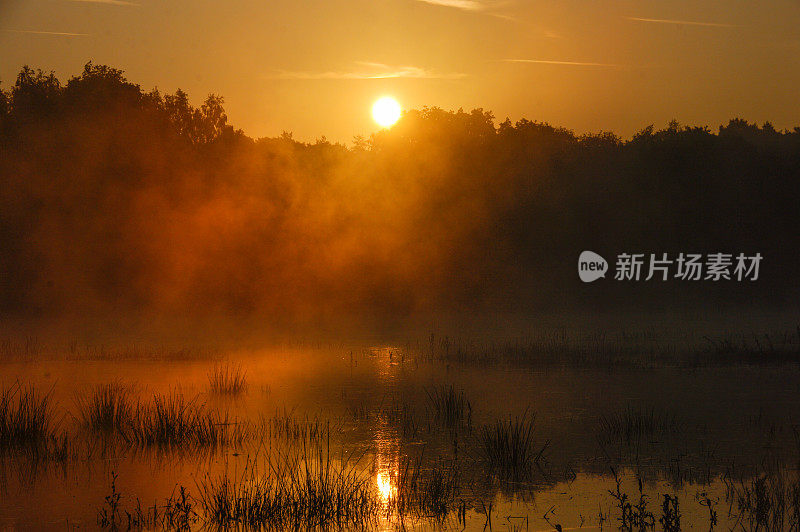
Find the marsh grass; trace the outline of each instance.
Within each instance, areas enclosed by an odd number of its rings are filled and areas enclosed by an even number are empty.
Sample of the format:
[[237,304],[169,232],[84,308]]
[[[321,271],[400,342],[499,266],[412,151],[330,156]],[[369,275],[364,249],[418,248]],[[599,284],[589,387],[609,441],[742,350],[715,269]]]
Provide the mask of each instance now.
[[40,394],[32,385],[24,387],[18,382],[11,386],[0,390],[0,446],[8,447],[32,446],[41,444],[54,438],[58,438],[55,417],[51,402],[51,393]]
[[605,335],[571,335],[561,330],[543,332],[514,340],[493,342],[463,341],[447,337],[437,338],[431,334],[426,348],[418,344],[407,346],[417,359],[485,366],[505,365],[518,366],[548,367],[552,366],[606,368],[648,365],[650,360],[663,358],[664,351],[671,348],[659,345],[651,338],[646,336],[634,338],[610,338]]
[[0,341],[0,359],[5,360],[32,360],[40,358],[42,351],[42,345],[34,336],[27,336],[21,340],[10,338],[5,338]]
[[133,410],[130,425],[121,433],[129,442],[142,447],[180,448],[209,447],[231,444],[240,444],[247,436],[247,427],[214,410],[208,410],[194,399],[187,401],[181,393],[156,394],[151,402],[146,404],[138,403]]
[[79,452],[78,446],[68,434],[60,429],[61,420],[57,420],[51,399],[52,391],[42,394],[32,386],[23,386],[18,382],[13,385],[0,389],[0,454],[19,464],[24,463],[34,471],[42,461],[46,463],[55,462],[64,465],[78,456]]
[[359,423],[363,422],[367,422],[371,419],[372,414],[370,410],[366,404],[361,403],[361,404],[352,405],[347,407],[347,412],[352,421]]
[[714,366],[800,364],[800,325],[793,330],[774,332],[729,333],[713,336],[697,336],[687,331],[664,331],[658,334],[655,330],[625,331],[614,333],[568,333],[564,330],[542,331],[512,340],[482,342],[430,335],[427,342],[410,342],[405,347],[414,360],[449,362],[484,366],[505,365],[524,367],[573,367],[611,370],[623,368],[650,368],[664,366],[691,367],[710,367]]
[[304,446],[301,451],[269,456],[263,471],[259,470],[254,461],[249,461],[242,475],[232,476],[226,472],[216,478],[207,476],[198,483],[200,505],[209,524],[218,528],[286,529],[298,530],[338,528],[362,528],[376,521],[381,509],[381,502],[367,475],[354,463],[345,462],[334,464],[329,449],[313,451]]
[[[641,478],[637,478],[638,490],[638,498],[631,497],[621,488],[622,481],[616,470],[612,468],[611,470],[616,486],[614,490],[608,491],[619,513],[618,519],[620,531],[630,532],[652,530],[655,526],[656,520],[655,516],[648,508],[649,497],[644,492]],[[673,506],[667,505],[664,510],[671,513],[666,517],[671,526],[675,517],[672,512]],[[665,532],[671,532],[664,528]]]
[[604,415],[599,419],[599,439],[603,442],[616,442],[630,444],[646,438],[659,438],[680,432],[681,426],[674,414],[657,410],[653,408],[645,409],[628,406],[625,410]]
[[466,398],[463,390],[456,390],[453,385],[442,385],[427,389],[426,387],[425,391],[432,414],[433,419],[450,427],[463,423],[471,424],[472,409],[471,404]]
[[774,364],[800,363],[800,325],[794,331],[778,334],[760,333],[749,333],[730,334],[720,338],[702,337],[707,343],[703,349],[698,349],[690,359],[694,365],[701,366],[713,364],[776,365]]
[[152,530],[189,531],[194,523],[200,519],[194,508],[195,502],[185,487],[181,486],[166,499],[160,508],[156,503],[149,507],[143,507],[138,496],[130,509],[126,507],[121,494],[117,488],[118,474],[112,470],[111,475],[110,493],[104,497],[104,503],[97,513],[97,523],[100,528],[112,530]]
[[79,422],[90,431],[109,435],[115,433],[124,433],[133,422],[135,406],[132,387],[117,382],[98,385],[86,395],[78,395],[76,400]]
[[454,509],[459,488],[460,474],[455,460],[438,463],[428,468],[423,467],[422,455],[416,459],[406,456],[401,458],[397,474],[391,481],[394,485],[393,493],[388,502],[390,511],[400,518],[408,516],[417,517],[426,517],[439,519],[447,515]]
[[220,395],[235,396],[239,395],[246,391],[247,385],[247,381],[246,372],[241,365],[228,362],[223,364],[218,364],[213,367],[208,374],[210,388],[212,392]]
[[478,435],[479,451],[489,468],[491,474],[502,481],[518,482],[530,480],[534,471],[534,467],[538,465],[549,443],[537,444],[534,433],[535,423],[535,415],[526,412],[519,416],[505,420],[498,420],[481,428]]
[[753,530],[800,530],[800,478],[796,470],[791,471],[779,462],[765,464],[755,476],[744,477],[735,482],[729,474],[723,477],[726,487],[726,498],[731,508],[736,507],[735,515],[736,522],[732,529]]
[[180,393],[155,394],[149,402],[142,402],[134,397],[133,388],[120,383],[100,384],[86,395],[79,395],[76,401],[79,423],[91,432],[106,437],[114,437],[126,445],[141,448],[159,448],[163,450],[187,450],[241,444],[245,439],[259,435],[257,428],[248,423],[232,419],[214,409],[208,409],[195,398],[187,399]]
[[304,415],[300,416],[293,410],[276,410],[272,417],[262,417],[250,434],[253,438],[261,440],[275,438],[283,439],[294,442],[301,442],[318,443],[330,436],[331,428],[330,421]]

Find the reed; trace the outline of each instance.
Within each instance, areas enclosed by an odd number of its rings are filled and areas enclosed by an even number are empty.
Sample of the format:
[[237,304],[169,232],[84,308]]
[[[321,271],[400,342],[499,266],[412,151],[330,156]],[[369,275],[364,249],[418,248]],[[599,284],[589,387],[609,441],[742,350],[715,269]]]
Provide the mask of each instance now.
[[235,396],[241,394],[246,391],[247,385],[246,371],[238,364],[234,364],[228,363],[215,365],[208,374],[210,388],[212,392],[221,395]]
[[395,484],[388,502],[391,513],[402,519],[406,516],[419,517],[431,517],[439,519],[447,515],[454,509],[456,498],[459,488],[460,474],[455,460],[437,463],[432,467],[424,467],[422,457],[415,459],[408,457],[401,458],[397,473],[394,477],[390,477],[390,483]]
[[329,436],[331,429],[329,421],[323,421],[315,417],[311,418],[307,415],[301,416],[290,410],[276,410],[272,417],[262,417],[252,432],[252,436],[258,439],[271,438],[278,438],[295,442],[319,442]]
[[531,478],[534,466],[539,463],[549,442],[539,446],[534,438],[535,415],[529,415],[527,411],[523,415],[505,420],[498,420],[491,424],[482,427],[478,435],[480,452],[487,463],[492,475],[503,481],[525,481]]
[[0,446],[7,447],[31,446],[43,444],[52,439],[60,439],[56,433],[57,426],[49,392],[45,394],[38,393],[32,385],[24,387],[17,382],[12,386],[0,389]]
[[131,423],[123,434],[128,441],[138,446],[145,447],[178,448],[207,447],[240,443],[247,437],[247,428],[214,410],[208,410],[194,400],[186,400],[182,394],[173,393],[165,395],[156,394],[150,404],[137,404],[133,411]]
[[625,410],[604,415],[600,417],[599,437],[602,441],[609,442],[614,441],[628,443],[639,441],[644,438],[653,437],[659,437],[679,432],[681,428],[679,423],[673,414],[657,410],[653,408],[645,409],[628,406]]
[[99,384],[87,395],[78,395],[77,400],[78,416],[82,425],[91,431],[109,434],[116,432],[123,433],[132,423],[134,412],[134,404],[132,400],[132,389],[119,383]]
[[382,506],[369,477],[353,464],[334,465],[329,451],[308,451],[304,445],[302,452],[269,457],[263,472],[251,461],[240,476],[232,476],[227,472],[216,478],[207,476],[198,483],[199,501],[207,522],[214,527],[225,528],[288,529],[297,530],[339,528],[363,528],[377,519]]
[[441,385],[429,389],[425,389],[425,391],[434,419],[448,426],[454,426],[466,421],[471,422],[472,409],[471,404],[466,398],[463,390],[456,390],[453,385]]

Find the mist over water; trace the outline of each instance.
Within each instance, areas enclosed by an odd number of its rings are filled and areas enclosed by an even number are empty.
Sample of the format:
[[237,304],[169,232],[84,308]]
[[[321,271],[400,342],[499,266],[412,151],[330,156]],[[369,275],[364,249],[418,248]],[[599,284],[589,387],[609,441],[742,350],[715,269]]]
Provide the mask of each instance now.
[[[85,323],[90,328],[154,328],[225,332],[242,324],[245,331],[253,324],[272,334],[362,334],[390,337],[464,323],[484,331],[545,319],[565,324],[591,321],[598,315],[678,316],[711,308],[724,319],[752,311],[797,315],[798,251],[786,238],[796,233],[800,142],[800,131],[778,131],[737,119],[716,130],[673,123],[663,130],[647,127],[627,141],[606,132],[581,136],[544,123],[497,121],[488,110],[450,112],[435,108],[407,111],[396,126],[345,146],[321,139],[310,144],[293,141],[289,132],[278,138],[253,139],[228,124],[221,97],[211,95],[199,108],[192,107],[185,93],[146,92],[111,67],[88,64],[83,73],[66,81],[26,68],[2,95],[0,138],[2,282],[0,300],[5,317],[15,323]],[[665,282],[581,284],[573,264],[584,248],[609,258],[624,252],[762,253],[762,277],[754,283]]]
[[[782,131],[736,118],[715,130],[672,122],[662,130],[649,125],[627,140],[608,132],[580,136],[548,123],[498,120],[487,110],[408,109],[394,126],[346,145],[296,142],[290,133],[257,140],[228,124],[222,97],[212,94],[197,108],[182,90],[170,95],[144,90],[112,67],[91,64],[69,81],[25,67],[0,100],[0,527],[69,528],[138,529],[487,529],[536,530],[617,527],[628,530],[692,528],[795,531],[800,521],[798,368],[800,348],[797,228],[800,193],[800,128]],[[710,256],[720,253],[763,257],[757,278],[689,281],[678,278],[627,280],[617,274],[619,256]]]

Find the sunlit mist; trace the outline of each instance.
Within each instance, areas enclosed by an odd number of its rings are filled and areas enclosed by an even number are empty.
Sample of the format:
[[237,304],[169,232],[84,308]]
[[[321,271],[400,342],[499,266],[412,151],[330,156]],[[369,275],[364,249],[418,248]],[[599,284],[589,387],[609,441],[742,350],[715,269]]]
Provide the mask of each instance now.
[[507,0],[292,1],[88,0],[0,0],[0,499],[0,529],[164,530],[598,530],[615,528],[665,530],[800,530],[800,209],[800,0],[756,2],[542,2]]

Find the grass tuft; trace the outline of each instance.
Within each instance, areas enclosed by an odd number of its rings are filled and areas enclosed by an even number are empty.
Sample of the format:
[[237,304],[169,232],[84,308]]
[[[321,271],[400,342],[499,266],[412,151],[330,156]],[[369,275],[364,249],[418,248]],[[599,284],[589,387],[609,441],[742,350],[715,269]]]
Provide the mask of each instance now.
[[216,411],[208,410],[194,400],[186,400],[182,394],[174,393],[166,395],[156,394],[151,404],[138,404],[134,410],[131,423],[127,430],[123,433],[128,441],[142,447],[192,448],[197,447],[214,447],[220,445],[241,443],[246,435],[246,429]]
[[287,529],[300,530],[337,528],[362,528],[375,520],[380,509],[380,500],[370,482],[370,478],[352,464],[333,465],[329,452],[309,453],[304,448],[302,452],[269,457],[263,474],[250,462],[241,476],[232,478],[227,472],[216,478],[207,477],[198,483],[200,505],[209,524],[221,528]]
[[330,436],[331,429],[329,421],[323,421],[315,417],[311,418],[307,415],[303,416],[297,415],[294,410],[288,411],[284,407],[283,411],[277,409],[273,417],[262,417],[254,431],[254,435],[262,438],[278,438],[296,442],[302,442],[317,443]]
[[23,387],[18,383],[0,390],[0,447],[15,447],[41,444],[56,437],[56,425],[50,401],[51,397],[50,393],[44,394],[38,393],[33,386]]
[[460,390],[457,391],[453,385],[441,385],[425,391],[435,419],[448,426],[454,426],[466,421],[471,423],[471,418],[472,408],[470,403],[466,398],[464,392]]
[[534,466],[538,464],[549,442],[544,443],[541,447],[537,446],[534,436],[535,415],[529,415],[527,411],[521,416],[504,420],[498,420],[491,424],[483,427],[479,434],[480,450],[492,473],[502,481],[510,481],[514,482],[529,480],[532,475]]
[[628,443],[639,441],[644,438],[649,438],[677,433],[680,429],[680,425],[673,414],[652,409],[639,409],[629,406],[623,411],[605,415],[600,418],[600,440],[606,442],[614,441]]
[[211,391],[217,394],[234,396],[239,395],[246,391],[247,384],[246,373],[240,365],[235,365],[231,363],[214,365],[208,376]]
[[459,490],[459,472],[455,461],[437,463],[434,467],[426,468],[422,467],[422,456],[417,459],[406,457],[401,458],[396,477],[390,479],[395,488],[389,501],[390,509],[399,517],[409,516],[416,517],[424,516],[438,518],[444,517],[454,508],[456,496]]
[[134,407],[132,400],[132,389],[119,383],[97,385],[87,396],[78,396],[77,403],[79,419],[83,426],[92,431],[108,434],[116,432],[124,433],[133,421]]

